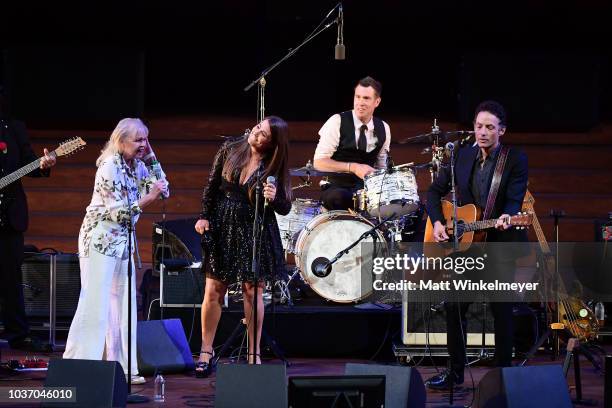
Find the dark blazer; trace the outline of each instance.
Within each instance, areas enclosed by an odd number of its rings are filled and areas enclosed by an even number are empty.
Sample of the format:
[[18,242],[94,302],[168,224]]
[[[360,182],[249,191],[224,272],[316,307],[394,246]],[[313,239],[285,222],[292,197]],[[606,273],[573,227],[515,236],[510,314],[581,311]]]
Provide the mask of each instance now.
[[[490,218],[497,218],[503,214],[515,215],[521,210],[523,199],[527,189],[528,173],[528,164],[527,155],[515,148],[510,148],[506,161],[494,207]],[[475,203],[470,187],[470,179],[479,149],[477,146],[466,146],[456,152],[455,177],[458,205],[462,205]],[[440,201],[451,191],[450,178],[450,168],[443,168],[428,190],[426,207],[432,224],[436,221],[444,222]],[[487,241],[525,241],[525,234],[512,229],[506,231],[488,230]],[[495,172],[492,170],[489,185]]]
[[[4,142],[8,145],[6,154],[0,152],[0,176],[3,177],[24,166],[37,159],[38,156],[32,150],[27,134],[25,124],[19,121],[0,119],[0,141]],[[5,221],[8,226],[18,232],[24,232],[28,226],[28,209],[26,196],[22,186],[21,179],[9,185],[0,191],[3,196],[0,208],[0,217],[6,217]],[[39,168],[28,175],[32,177],[48,176],[50,174],[49,169],[42,171]]]

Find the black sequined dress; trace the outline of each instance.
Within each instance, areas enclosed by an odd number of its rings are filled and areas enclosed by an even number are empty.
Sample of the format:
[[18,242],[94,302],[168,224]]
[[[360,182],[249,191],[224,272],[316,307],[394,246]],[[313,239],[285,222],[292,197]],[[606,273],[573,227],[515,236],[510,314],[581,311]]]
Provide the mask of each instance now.
[[[202,237],[202,248],[209,261],[207,276],[229,284],[239,281],[254,282],[254,274],[252,270],[253,232],[253,224],[255,205],[249,201],[248,190],[257,180],[257,171],[244,184],[240,186],[240,170],[234,172],[231,183],[222,178],[222,168],[231,149],[231,143],[225,143],[217,153],[202,198],[202,212],[199,218],[209,220],[210,230]],[[266,208],[259,248],[259,280],[271,280],[285,274],[285,262],[281,238],[274,212],[284,215],[288,214],[291,208],[291,202],[286,199],[283,186],[277,185],[276,197]],[[260,215],[263,209],[263,193],[259,206]]]

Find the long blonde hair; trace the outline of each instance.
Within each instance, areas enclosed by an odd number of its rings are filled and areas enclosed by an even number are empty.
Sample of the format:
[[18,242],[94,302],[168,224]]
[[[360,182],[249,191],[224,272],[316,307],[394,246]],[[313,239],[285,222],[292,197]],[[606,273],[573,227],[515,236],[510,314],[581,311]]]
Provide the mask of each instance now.
[[105,145],[96,161],[96,166],[100,166],[102,162],[111,156],[117,153],[122,153],[121,146],[121,142],[125,140],[128,136],[134,135],[135,137],[142,136],[147,137],[149,132],[149,131],[145,124],[138,118],[125,118],[120,120]]

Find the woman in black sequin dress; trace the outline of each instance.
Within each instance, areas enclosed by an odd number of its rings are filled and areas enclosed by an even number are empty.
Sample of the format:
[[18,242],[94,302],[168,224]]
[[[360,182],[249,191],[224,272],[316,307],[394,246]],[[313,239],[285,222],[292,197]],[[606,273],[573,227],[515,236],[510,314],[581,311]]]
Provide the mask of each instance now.
[[[264,314],[263,291],[266,280],[272,280],[276,274],[284,273],[285,264],[282,244],[274,212],[284,215],[288,214],[291,208],[288,168],[288,125],[280,118],[272,116],[266,118],[252,129],[248,136],[224,144],[217,153],[202,197],[202,212],[195,228],[202,236],[203,249],[209,260],[210,269],[206,276],[205,292],[202,308],[202,343],[199,361],[196,366],[196,375],[201,377],[209,375],[213,368],[209,362],[213,355],[213,341],[221,313],[221,306],[229,284],[242,281],[245,316],[248,322],[249,335],[252,339],[252,312],[255,282],[252,267],[253,238],[252,232],[255,209],[256,187],[259,179],[263,186],[263,197],[259,203],[260,214],[264,212],[263,228],[259,242],[259,265],[257,335],[256,345],[249,341],[249,359],[259,363],[259,345]],[[272,175],[277,180],[276,185],[262,182]],[[264,197],[269,203],[264,209]]]

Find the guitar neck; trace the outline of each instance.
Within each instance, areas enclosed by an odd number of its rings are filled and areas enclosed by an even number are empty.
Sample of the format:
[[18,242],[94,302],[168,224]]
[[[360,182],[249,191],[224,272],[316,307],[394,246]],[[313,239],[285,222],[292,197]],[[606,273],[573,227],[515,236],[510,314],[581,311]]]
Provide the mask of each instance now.
[[[0,179],[0,190],[12,183],[18,180],[24,176],[37,169],[40,165],[40,158],[39,158],[24,166],[10,174]],[[55,150],[48,155],[55,158],[56,156]]]
[[465,223],[463,225],[463,230],[466,232],[482,230],[491,228],[495,227],[495,226],[497,219],[488,219],[490,220],[473,221],[475,222]]
[[534,214],[532,222],[532,226],[536,234],[541,250],[544,255],[548,255],[551,254],[551,251],[537,216],[534,211]]

